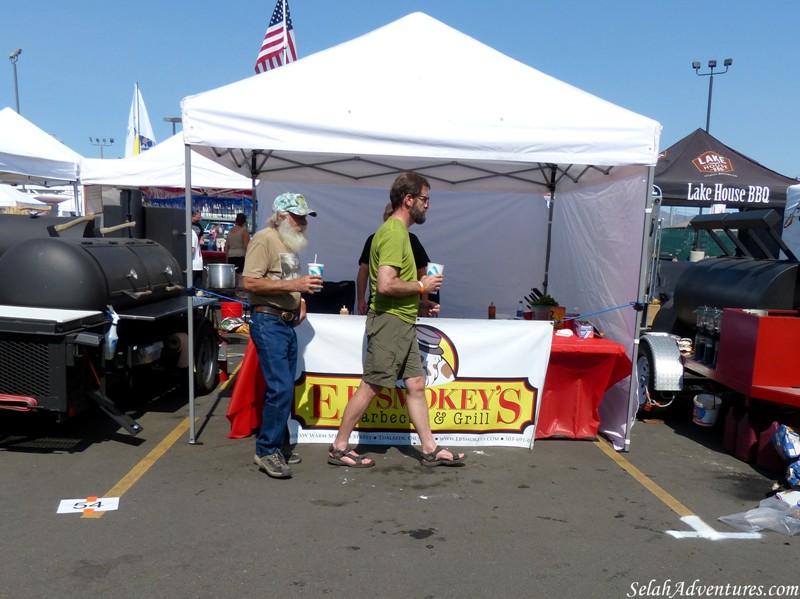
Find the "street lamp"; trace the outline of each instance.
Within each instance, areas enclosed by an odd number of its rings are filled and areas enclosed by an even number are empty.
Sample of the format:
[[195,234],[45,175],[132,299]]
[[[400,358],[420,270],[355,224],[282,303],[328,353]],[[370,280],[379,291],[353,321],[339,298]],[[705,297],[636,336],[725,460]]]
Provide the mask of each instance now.
[[166,122],[172,123],[172,134],[175,135],[176,133],[176,123],[182,123],[182,118],[180,117],[163,117],[163,120]]
[[17,62],[20,55],[22,51],[21,48],[17,48],[9,54],[9,59],[12,64],[13,68],[13,74],[14,84],[16,103],[16,110],[18,114],[20,114],[19,101],[19,97],[17,77]]
[[114,144],[114,138],[105,139],[107,138],[94,138],[90,136],[89,138],[91,145],[100,147],[100,159],[104,158],[103,151],[104,147],[108,147]]
[[720,72],[715,73],[714,70],[717,66],[717,60],[708,60],[708,66],[710,71],[706,73],[700,73],[701,63],[697,61],[692,62],[692,67],[698,76],[709,76],[709,82],[708,101],[706,126],[705,131],[709,133],[712,96],[713,84],[713,79],[715,74],[720,75],[727,73],[729,68],[732,64],[732,58],[726,58],[723,63],[725,70]]

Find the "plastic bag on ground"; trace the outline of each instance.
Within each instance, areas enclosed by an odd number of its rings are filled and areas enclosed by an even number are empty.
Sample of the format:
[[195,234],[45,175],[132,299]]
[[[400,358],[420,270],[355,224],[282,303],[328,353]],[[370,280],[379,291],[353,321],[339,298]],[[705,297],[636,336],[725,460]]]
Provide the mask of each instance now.
[[743,532],[756,532],[767,529],[789,536],[793,536],[800,532],[800,512],[787,505],[787,509],[777,509],[773,506],[769,507],[758,507],[745,512],[719,517],[719,520]]

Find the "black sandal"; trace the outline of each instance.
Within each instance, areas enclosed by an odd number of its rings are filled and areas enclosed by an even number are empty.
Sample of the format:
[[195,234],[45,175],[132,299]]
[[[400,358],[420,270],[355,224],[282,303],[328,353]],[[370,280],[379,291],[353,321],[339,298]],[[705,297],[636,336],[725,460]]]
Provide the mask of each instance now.
[[[332,465],[356,468],[368,468],[374,466],[375,462],[371,460],[364,455],[357,455],[349,446],[344,450],[337,450],[331,445],[329,449],[328,463]],[[341,458],[346,458],[353,461],[353,463],[346,462]]]
[[[423,453],[420,461],[423,466],[430,467],[440,466],[453,467],[465,466],[464,460],[466,456],[460,456],[455,452],[447,448],[437,446],[432,453],[425,454]],[[447,451],[451,453],[454,459],[437,459],[437,455],[443,451]]]

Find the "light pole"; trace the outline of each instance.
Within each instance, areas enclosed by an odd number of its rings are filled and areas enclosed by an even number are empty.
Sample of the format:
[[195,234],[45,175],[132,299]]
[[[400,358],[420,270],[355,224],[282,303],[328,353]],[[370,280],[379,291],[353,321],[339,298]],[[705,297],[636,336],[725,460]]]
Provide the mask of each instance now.
[[710,70],[708,73],[700,73],[701,63],[697,61],[692,62],[692,67],[698,76],[709,76],[709,87],[708,96],[707,117],[705,130],[708,134],[710,126],[710,121],[713,85],[713,79],[715,74],[720,75],[727,73],[729,68],[732,64],[732,58],[726,58],[723,63],[725,70],[720,72],[715,73],[714,70],[717,66],[717,60],[708,60],[708,66]]
[[100,158],[103,159],[104,155],[103,148],[111,146],[114,142],[114,138],[105,139],[107,138],[95,138],[89,137],[91,145],[100,147]]
[[9,59],[12,64],[13,68],[13,74],[15,94],[16,104],[16,110],[18,114],[20,114],[19,99],[18,85],[17,76],[17,62],[20,55],[22,51],[21,48],[17,48],[9,54]]
[[176,124],[178,123],[182,123],[182,118],[180,117],[163,117],[163,121],[168,122],[172,124],[172,135],[174,136],[176,133]]

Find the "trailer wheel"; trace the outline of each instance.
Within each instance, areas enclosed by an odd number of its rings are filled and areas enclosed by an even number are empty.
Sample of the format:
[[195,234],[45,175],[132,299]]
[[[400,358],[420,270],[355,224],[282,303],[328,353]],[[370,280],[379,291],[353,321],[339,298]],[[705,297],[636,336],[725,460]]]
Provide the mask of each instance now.
[[654,371],[652,351],[646,342],[640,341],[637,360],[637,377],[639,388],[639,397],[638,399],[640,407],[645,404],[649,395],[654,392],[654,385],[655,373]]
[[196,394],[200,396],[209,394],[215,389],[219,381],[219,375],[217,362],[218,350],[217,332],[208,320],[202,320],[196,328],[194,344],[195,369],[194,378]]

